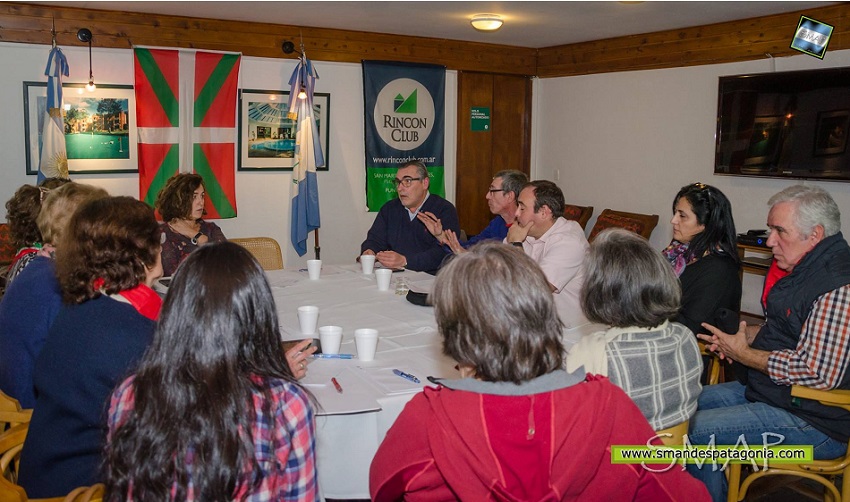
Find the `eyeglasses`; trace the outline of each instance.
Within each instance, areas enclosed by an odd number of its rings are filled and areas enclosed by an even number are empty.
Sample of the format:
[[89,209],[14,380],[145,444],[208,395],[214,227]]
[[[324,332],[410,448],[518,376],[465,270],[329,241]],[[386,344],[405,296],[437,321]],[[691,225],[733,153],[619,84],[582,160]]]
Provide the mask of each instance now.
[[394,178],[393,181],[394,185],[397,187],[402,184],[405,188],[410,187],[413,181],[420,181],[423,179],[420,177],[415,178],[409,177],[405,177],[402,179]]
[[503,192],[505,190],[501,189],[488,189],[488,192],[492,194],[493,193],[499,192]]

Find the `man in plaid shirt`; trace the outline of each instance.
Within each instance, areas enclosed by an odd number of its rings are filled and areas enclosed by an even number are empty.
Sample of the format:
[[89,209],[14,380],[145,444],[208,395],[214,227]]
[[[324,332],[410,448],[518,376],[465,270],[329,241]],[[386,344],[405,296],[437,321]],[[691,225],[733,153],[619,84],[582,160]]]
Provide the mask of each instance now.
[[[840,214],[837,204],[824,189],[797,184],[771,197],[767,224],[770,232],[767,243],[772,249],[777,267],[789,273],[774,284],[766,296],[765,321],[761,326],[746,326],[743,322],[737,334],[727,334],[706,324],[712,335],[699,335],[721,356],[741,363],[747,368],[741,381],[705,387],[699,399],[697,414],[691,419],[689,437],[692,444],[709,444],[713,438],[716,444],[736,444],[742,436],[750,446],[760,446],[764,443],[813,445],[815,459],[832,459],[845,453],[850,432],[850,413],[839,408],[826,406],[816,401],[791,397],[791,385],[801,385],[819,389],[850,389],[850,248],[840,232]],[[706,483],[714,500],[725,500],[727,488],[725,474],[706,463],[702,468],[689,464],[689,472]]]

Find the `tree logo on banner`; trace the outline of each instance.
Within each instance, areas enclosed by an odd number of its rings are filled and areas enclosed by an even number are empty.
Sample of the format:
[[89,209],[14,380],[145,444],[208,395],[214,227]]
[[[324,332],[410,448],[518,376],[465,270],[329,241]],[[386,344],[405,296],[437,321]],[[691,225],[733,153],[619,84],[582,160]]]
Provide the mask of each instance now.
[[400,78],[387,83],[378,94],[374,111],[374,121],[379,136],[385,143],[393,148],[404,151],[412,150],[425,142],[430,135],[434,127],[435,111],[434,101],[427,88],[414,79]]

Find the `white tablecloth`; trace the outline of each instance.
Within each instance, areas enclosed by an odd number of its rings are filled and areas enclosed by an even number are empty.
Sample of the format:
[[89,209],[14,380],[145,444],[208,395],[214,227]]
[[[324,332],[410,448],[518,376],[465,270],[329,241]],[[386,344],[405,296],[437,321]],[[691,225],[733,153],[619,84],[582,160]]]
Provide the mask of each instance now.
[[[359,273],[359,266],[324,266],[320,280],[310,281],[306,273],[282,270],[266,272],[278,307],[283,340],[303,339],[297,319],[297,306],[314,305],[320,308],[318,325],[338,325],[344,329],[340,353],[356,354],[352,332],[359,328],[372,328],[380,331],[375,361],[317,359],[310,362],[307,377],[301,382],[316,396],[320,408],[317,420],[317,468],[322,496],[330,498],[369,498],[368,477],[370,463],[386,433],[406,404],[421,387],[429,383],[425,376],[456,378],[455,362],[441,354],[441,345],[432,308],[413,305],[394,293],[394,282],[400,275],[414,285],[426,286],[434,278],[422,273],[406,271],[393,273],[393,284],[388,292],[378,292],[374,275],[366,276]],[[569,330],[564,337],[565,345],[571,345],[581,336],[596,329],[592,324]],[[394,368],[416,375],[423,383],[417,386],[392,374]],[[341,397],[330,385],[330,376],[336,376],[345,391]],[[380,410],[359,413],[369,403]]]

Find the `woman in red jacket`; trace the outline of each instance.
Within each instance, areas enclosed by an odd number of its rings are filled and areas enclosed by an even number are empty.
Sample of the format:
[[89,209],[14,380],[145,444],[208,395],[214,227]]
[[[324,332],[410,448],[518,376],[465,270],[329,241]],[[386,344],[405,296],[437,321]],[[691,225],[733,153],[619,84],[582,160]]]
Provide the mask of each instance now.
[[463,378],[456,380],[439,379],[437,388],[427,388],[410,401],[388,433],[371,464],[370,489],[374,501],[405,500],[609,500],[696,501],[709,499],[705,487],[678,467],[611,464],[610,445],[644,445],[656,435],[635,404],[606,378],[586,376],[582,369],[570,375],[563,370],[561,328],[546,277],[537,265],[519,249],[499,243],[482,243],[454,259],[437,277],[432,299],[445,354],[457,360]]

